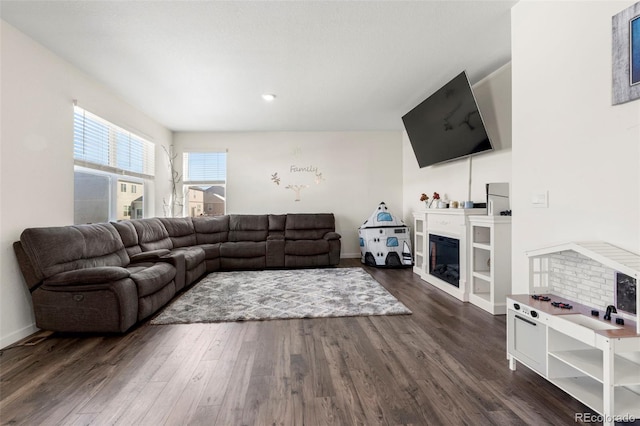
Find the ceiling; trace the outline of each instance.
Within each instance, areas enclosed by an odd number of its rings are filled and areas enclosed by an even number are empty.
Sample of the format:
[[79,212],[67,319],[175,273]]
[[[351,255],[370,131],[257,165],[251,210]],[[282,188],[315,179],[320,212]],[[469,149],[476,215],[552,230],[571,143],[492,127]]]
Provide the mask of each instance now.
[[[108,87],[114,93],[158,122],[175,131],[326,131],[401,130],[401,116],[460,72],[466,70],[472,85],[511,60],[510,9],[517,1],[238,1],[2,1],[0,5],[0,16],[6,21]],[[262,99],[262,93],[273,93],[278,97],[270,104]]]

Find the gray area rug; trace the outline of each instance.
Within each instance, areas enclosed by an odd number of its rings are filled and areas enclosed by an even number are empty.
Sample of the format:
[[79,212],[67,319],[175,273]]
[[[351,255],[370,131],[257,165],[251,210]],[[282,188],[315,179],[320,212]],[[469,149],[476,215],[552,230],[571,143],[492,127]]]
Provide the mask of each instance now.
[[409,310],[365,271],[361,267],[348,268],[217,272],[207,276],[151,320],[151,324],[176,324],[278,319],[411,314]]

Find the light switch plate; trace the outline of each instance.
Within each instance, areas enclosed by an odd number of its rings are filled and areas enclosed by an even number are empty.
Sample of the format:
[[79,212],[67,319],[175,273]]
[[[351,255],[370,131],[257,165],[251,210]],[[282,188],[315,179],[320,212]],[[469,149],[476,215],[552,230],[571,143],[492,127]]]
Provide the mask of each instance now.
[[548,200],[548,191],[537,191],[532,194],[531,199],[531,205],[536,208],[547,208],[549,207]]

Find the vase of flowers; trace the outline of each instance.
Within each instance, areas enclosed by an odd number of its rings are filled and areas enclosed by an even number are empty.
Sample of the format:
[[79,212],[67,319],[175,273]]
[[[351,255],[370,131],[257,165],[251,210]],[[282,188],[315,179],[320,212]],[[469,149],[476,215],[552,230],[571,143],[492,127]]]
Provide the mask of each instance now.
[[[436,192],[434,192],[430,203],[429,206],[429,207],[438,208],[438,200],[440,199],[440,195]],[[433,205],[435,201],[435,203],[437,204]]]
[[422,193],[420,197],[420,201],[425,203],[425,207],[428,208],[429,208],[429,197],[424,193]]

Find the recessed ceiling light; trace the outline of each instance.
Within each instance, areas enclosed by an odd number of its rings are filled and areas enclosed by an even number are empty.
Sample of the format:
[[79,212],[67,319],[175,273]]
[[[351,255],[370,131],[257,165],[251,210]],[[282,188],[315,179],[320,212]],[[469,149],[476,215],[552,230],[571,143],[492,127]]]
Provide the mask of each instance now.
[[274,94],[263,94],[262,97],[265,101],[269,102],[273,101],[276,97],[276,95]]

